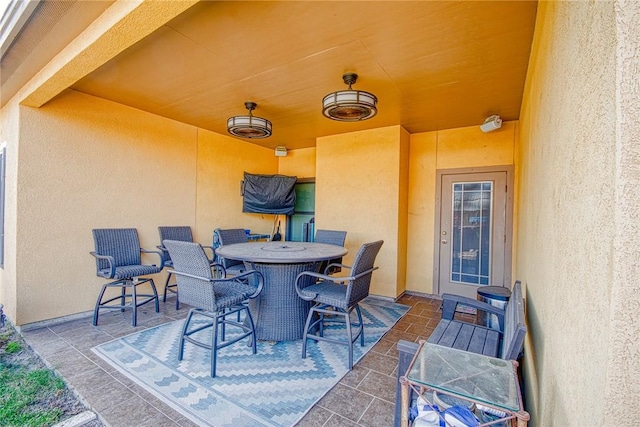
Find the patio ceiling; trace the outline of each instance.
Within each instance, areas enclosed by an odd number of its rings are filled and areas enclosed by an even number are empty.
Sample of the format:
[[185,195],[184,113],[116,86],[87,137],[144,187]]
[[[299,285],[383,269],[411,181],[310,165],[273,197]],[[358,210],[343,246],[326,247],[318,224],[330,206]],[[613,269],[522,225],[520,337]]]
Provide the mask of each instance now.
[[[244,101],[254,101],[259,105],[253,114],[273,121],[273,136],[263,140],[244,140],[267,147],[285,146],[289,149],[313,147],[317,137],[399,124],[412,133],[478,125],[490,114],[499,113],[504,120],[517,120],[519,116],[534,27],[537,3],[531,1],[497,2],[473,1],[306,2],[207,2],[197,4],[72,85],[72,89],[226,135],[226,121],[229,116],[245,114]],[[374,93],[379,99],[379,114],[368,121],[353,123],[336,122],[321,116],[321,99],[330,92],[346,89],[341,77],[344,72],[355,72],[360,76],[353,88]]]

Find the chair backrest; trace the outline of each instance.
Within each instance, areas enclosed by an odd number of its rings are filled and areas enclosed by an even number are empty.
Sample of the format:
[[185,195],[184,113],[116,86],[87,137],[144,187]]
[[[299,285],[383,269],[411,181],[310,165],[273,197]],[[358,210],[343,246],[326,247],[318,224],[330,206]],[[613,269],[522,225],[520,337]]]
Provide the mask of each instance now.
[[345,241],[347,232],[343,231],[330,230],[318,229],[315,235],[314,242],[318,243],[322,243],[331,244],[339,246],[344,246]]
[[208,279],[213,277],[209,261],[203,248],[199,243],[189,242],[174,240],[163,240],[163,245],[168,251],[173,262],[173,267],[174,271],[201,277],[201,279],[184,276],[176,274],[176,279],[179,289],[179,294],[180,302],[191,305],[195,307],[212,311],[216,311],[216,301],[213,286]]
[[519,280],[515,282],[510,298],[505,309],[505,315],[503,340],[503,344],[501,358],[508,360],[518,360],[519,356],[522,351],[527,330],[524,309],[524,301],[521,288],[521,283]]
[[375,260],[384,241],[381,240],[373,242],[363,244],[356,255],[350,273],[350,277],[357,276],[367,271],[369,272],[349,282],[346,296],[349,307],[368,296]]
[[[343,246],[346,239],[347,231],[342,231],[318,229],[315,235],[314,242],[318,243],[333,244],[331,245]],[[328,264],[342,263],[342,257],[338,257],[321,263],[319,269],[320,273],[334,274],[341,271],[341,267],[333,267],[328,271],[324,272]]]
[[[100,255],[111,256],[114,260],[114,267],[133,265],[141,265],[141,249],[136,228],[112,228],[110,229],[93,229],[93,235],[96,254]],[[104,269],[109,269],[109,261],[97,259],[96,261],[98,271]]]
[[[239,243],[244,243],[248,242],[248,237],[244,229],[221,229],[219,228],[214,231],[218,236],[220,246]],[[235,265],[244,265],[243,261],[220,258],[219,262],[227,269]]]
[[172,240],[189,242],[193,242],[193,238],[192,233],[190,226],[159,226],[158,229],[161,243],[160,248],[162,249],[163,259],[166,263],[171,260],[168,251],[165,250],[162,244],[163,240]]

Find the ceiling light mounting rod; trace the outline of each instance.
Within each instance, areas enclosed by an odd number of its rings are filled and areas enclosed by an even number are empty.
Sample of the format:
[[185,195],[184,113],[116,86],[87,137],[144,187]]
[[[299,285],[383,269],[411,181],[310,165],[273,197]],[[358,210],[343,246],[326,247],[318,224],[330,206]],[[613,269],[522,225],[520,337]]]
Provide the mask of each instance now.
[[358,76],[357,74],[353,73],[345,73],[343,76],[343,82],[349,86],[349,90],[352,90],[352,84],[355,84],[357,80]]

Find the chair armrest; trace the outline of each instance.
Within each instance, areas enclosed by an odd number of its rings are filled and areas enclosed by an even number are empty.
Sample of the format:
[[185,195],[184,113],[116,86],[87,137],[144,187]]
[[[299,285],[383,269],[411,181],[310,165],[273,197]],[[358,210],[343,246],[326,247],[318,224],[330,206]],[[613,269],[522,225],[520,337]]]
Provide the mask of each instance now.
[[113,257],[104,255],[99,255],[92,251],[90,254],[99,260],[105,260],[109,263],[110,273],[109,278],[113,278],[115,275],[115,261]]
[[140,252],[142,253],[151,254],[156,254],[159,256],[160,262],[160,269],[163,269],[164,267],[164,259],[163,255],[161,251],[152,251],[142,248],[140,248]]
[[213,271],[221,271],[222,273],[221,277],[226,278],[226,269],[222,264],[216,263],[215,263],[210,260],[210,267],[212,270]]
[[[332,276],[324,274],[308,271],[303,272],[297,275],[295,283],[296,291],[300,298],[309,301],[314,299],[317,295],[311,296],[302,294],[302,290],[299,285],[301,278],[305,276],[315,277],[315,278],[339,284],[343,284],[347,282],[353,281],[365,275],[369,274],[379,267],[374,267],[354,276]],[[341,264],[333,264],[336,265],[343,265]],[[351,267],[345,266],[347,268]]]
[[[347,269],[351,269],[351,267],[340,263],[331,263],[326,266],[324,271],[323,274],[328,275],[327,271],[329,271],[329,269],[333,267],[337,267]],[[339,276],[335,276],[333,277],[337,277]]]
[[[214,246],[209,246],[201,245],[203,249],[207,249],[211,251],[212,254],[210,258],[207,254],[208,259],[212,262],[215,258],[215,251],[213,247]],[[205,252],[206,254],[206,251]]]
[[261,292],[263,288],[264,284],[264,276],[259,271],[255,270],[248,270],[231,278],[225,279],[214,279],[210,280],[215,283],[215,282],[228,281],[240,281],[240,279],[251,276],[257,276],[258,281],[258,285],[254,293],[247,298],[251,299],[256,298]]
[[498,308],[487,303],[470,298],[462,296],[444,293],[442,296],[443,300],[442,309],[442,319],[453,320],[457,306],[460,304],[489,313],[495,314],[498,318],[500,329],[502,331],[504,330],[505,310]]
[[259,272],[255,270],[250,270],[248,271],[233,277],[234,278],[222,278],[220,279],[203,277],[173,270],[169,270],[168,272],[175,275],[188,277],[204,281],[208,281],[212,284],[227,282],[241,282],[237,278],[242,278],[254,275],[258,275],[258,285],[255,292],[247,297],[250,299],[254,298],[258,296],[262,290],[264,285],[264,280],[263,275]]
[[325,280],[333,281],[331,276],[326,275],[318,273],[307,271],[309,272],[303,272],[299,274],[296,278],[295,283],[295,288],[296,292],[300,298],[306,301],[310,301],[314,299],[317,295],[317,293],[313,295],[306,295],[302,293],[302,289],[300,287],[300,279],[307,276],[324,279]]
[[[209,262],[214,262],[216,258],[216,252],[214,248],[213,250],[213,246],[211,246],[199,245],[202,246],[202,249],[208,249],[211,251],[211,255],[210,257],[208,253],[207,256],[208,259],[209,257]],[[207,252],[208,251],[204,251],[205,255]],[[226,275],[226,271],[225,269],[225,273]]]

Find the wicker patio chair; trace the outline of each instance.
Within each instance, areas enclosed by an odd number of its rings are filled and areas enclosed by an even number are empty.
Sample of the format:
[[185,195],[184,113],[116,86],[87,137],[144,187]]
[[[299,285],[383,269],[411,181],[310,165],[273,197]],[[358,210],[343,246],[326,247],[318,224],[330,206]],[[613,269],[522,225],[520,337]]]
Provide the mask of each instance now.
[[[140,276],[158,273],[163,269],[162,252],[144,250],[140,246],[137,230],[132,228],[127,229],[94,229],[93,234],[95,246],[95,251],[89,253],[96,258],[96,272],[99,277],[116,280],[103,285],[97,300],[94,311],[93,322],[94,327],[98,324],[99,311],[103,309],[110,310],[116,309],[123,311],[127,308],[132,308],[132,326],[137,326],[137,308],[149,302],[155,301],[155,311],[159,313],[158,295],[153,279]],[[159,256],[160,265],[148,265],[142,264],[141,253],[153,253]],[[121,287],[121,293],[102,302],[106,289],[110,287]],[[145,283],[150,283],[153,294],[137,294],[137,287]],[[108,304],[119,299],[119,304]]]
[[[258,296],[262,290],[264,282],[262,274],[254,270],[247,271],[233,278],[214,278],[210,266],[209,260],[200,244],[166,239],[163,243],[169,252],[173,262],[174,270],[180,291],[180,297],[183,302],[192,306],[185,320],[181,336],[178,360],[183,360],[185,341],[211,351],[211,367],[210,374],[212,378],[216,376],[217,351],[250,336],[253,354],[257,353],[255,329],[254,323],[246,302]],[[195,339],[192,335],[211,326],[212,332],[210,340],[206,342]],[[228,340],[224,340],[226,325],[238,328],[243,332]],[[195,315],[207,317],[212,320],[205,324],[192,327],[191,323]],[[246,313],[244,321],[233,315],[242,312]]]
[[[315,235],[314,242],[319,243],[333,244],[339,246],[344,246],[347,232],[343,231],[330,230],[318,229]],[[342,264],[342,257],[323,262],[320,267],[320,272],[326,274],[333,274],[341,271],[340,267],[336,265],[331,266],[328,271],[325,271],[330,264]]]
[[[303,335],[302,358],[306,358],[306,350],[307,340],[324,341],[348,346],[348,367],[350,371],[353,366],[353,344],[360,336],[360,345],[364,347],[364,330],[362,316],[358,302],[368,296],[372,274],[378,267],[374,267],[375,259],[384,241],[380,241],[363,244],[356,256],[352,267],[341,265],[341,267],[350,270],[350,275],[346,277],[331,276],[313,272],[303,272],[296,277],[296,291],[302,299],[315,302],[308,314]],[[346,340],[324,336],[324,324],[333,322],[344,323],[346,327]],[[305,287],[301,286],[305,281],[310,276],[316,280],[314,284]],[[354,308],[359,322],[354,325],[351,321],[350,316]],[[358,329],[354,335],[352,331],[354,326]]]
[[[218,228],[213,231],[217,234],[220,247],[221,246],[239,243],[248,243],[248,237],[244,229],[222,229]],[[227,259],[219,257],[218,262],[224,266],[228,275],[233,276],[244,272],[247,270],[243,261]]]
[[[161,244],[156,247],[162,251],[164,266],[167,267],[173,267],[173,263],[168,252],[162,243],[165,240],[173,240],[190,242],[194,241],[191,229],[189,226],[159,226],[158,228]],[[176,310],[178,310],[180,304],[177,286],[177,283],[169,283],[173,273],[169,272],[166,279],[163,298],[163,302],[166,302],[167,292],[176,293]],[[225,277],[226,274],[223,266],[214,262],[215,256],[213,246],[203,246],[203,248],[211,250],[211,256],[208,257],[211,267],[214,269],[215,277]]]

